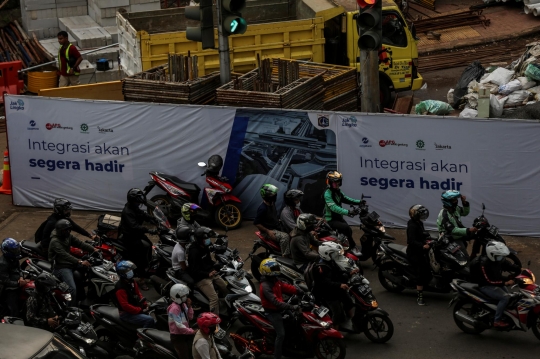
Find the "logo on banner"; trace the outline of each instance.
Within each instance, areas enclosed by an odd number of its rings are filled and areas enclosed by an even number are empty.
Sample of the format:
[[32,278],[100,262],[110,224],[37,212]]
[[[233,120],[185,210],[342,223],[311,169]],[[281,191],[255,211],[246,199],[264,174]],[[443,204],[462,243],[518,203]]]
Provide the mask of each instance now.
[[327,116],[325,115],[318,115],[318,126],[321,127],[329,127],[329,120]]
[[24,111],[25,109],[25,104],[23,100],[21,99],[16,100],[18,101],[10,101],[10,108],[11,110],[20,111]]
[[393,146],[408,147],[408,144],[404,143],[398,143],[394,140],[381,140],[380,139],[379,144],[380,147]]
[[87,124],[83,123],[80,127],[81,133],[88,134],[89,134],[89,126]]
[[26,128],[29,130],[39,130],[39,128],[35,126],[38,124],[33,120],[32,119],[29,123],[30,127]]
[[363,147],[363,148],[367,147],[371,147],[373,146],[369,144],[369,139],[367,137],[363,137],[365,138],[362,138],[362,145],[361,143],[359,147]]
[[99,134],[100,133],[110,133],[108,132],[112,133],[113,131],[113,129],[101,128],[103,127],[97,126]]
[[342,118],[342,126],[349,127],[349,128],[353,127],[357,127],[357,121],[358,121],[355,116],[352,116],[348,117]]
[[451,146],[449,145],[443,145],[435,143],[434,142],[435,148],[436,150],[440,150],[451,149]]
[[47,130],[58,129],[69,130],[73,130],[73,127],[62,126],[61,124],[55,123],[47,123],[46,126]]
[[425,150],[425,142],[422,140],[417,140],[416,143],[417,150]]

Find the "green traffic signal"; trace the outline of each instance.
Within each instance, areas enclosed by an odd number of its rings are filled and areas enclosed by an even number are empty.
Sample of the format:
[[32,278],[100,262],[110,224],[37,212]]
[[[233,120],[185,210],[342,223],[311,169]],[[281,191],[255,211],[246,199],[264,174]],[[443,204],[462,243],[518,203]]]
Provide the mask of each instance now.
[[226,34],[226,36],[230,35],[234,35],[243,34],[246,32],[247,28],[247,23],[245,19],[239,16],[231,15],[224,19],[224,30]]

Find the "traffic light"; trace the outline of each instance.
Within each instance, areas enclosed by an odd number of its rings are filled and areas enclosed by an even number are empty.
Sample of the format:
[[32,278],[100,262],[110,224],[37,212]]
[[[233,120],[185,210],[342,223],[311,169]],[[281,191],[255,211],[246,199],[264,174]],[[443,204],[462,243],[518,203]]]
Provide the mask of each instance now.
[[193,41],[202,42],[202,49],[211,49],[215,48],[214,34],[213,13],[212,7],[213,5],[213,0],[200,0],[200,6],[189,6],[185,7],[185,17],[188,19],[200,21],[200,25],[196,27],[186,27],[186,38]]
[[356,0],[360,8],[358,17],[357,18],[359,33],[358,47],[362,50],[375,51],[380,49],[382,45],[382,0]]
[[224,36],[236,35],[245,33],[247,29],[247,24],[246,20],[242,16],[241,11],[245,8],[246,4],[246,0],[221,0],[222,25],[222,32]]

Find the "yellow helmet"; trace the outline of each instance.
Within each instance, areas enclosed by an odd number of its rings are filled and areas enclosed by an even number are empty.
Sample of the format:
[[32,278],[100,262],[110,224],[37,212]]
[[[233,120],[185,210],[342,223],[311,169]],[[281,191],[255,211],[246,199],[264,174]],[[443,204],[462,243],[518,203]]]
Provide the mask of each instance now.
[[337,171],[331,171],[327,173],[326,179],[326,183],[329,187],[331,184],[332,183],[338,183],[341,187],[343,177],[341,173]]
[[270,276],[277,276],[281,274],[280,270],[280,266],[279,263],[272,258],[267,258],[262,261],[259,267],[259,271],[261,275]]

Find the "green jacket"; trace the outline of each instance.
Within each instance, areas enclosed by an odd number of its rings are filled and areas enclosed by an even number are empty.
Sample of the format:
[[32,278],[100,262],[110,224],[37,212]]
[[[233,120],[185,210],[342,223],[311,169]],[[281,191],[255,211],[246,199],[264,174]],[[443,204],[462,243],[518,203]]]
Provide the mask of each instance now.
[[62,239],[58,237],[55,229],[51,235],[51,240],[48,251],[48,260],[53,264],[55,269],[68,268],[75,269],[79,262],[79,259],[70,254],[70,247],[76,247],[88,252],[94,252],[94,247],[81,241],[72,235],[66,238]]
[[470,207],[468,202],[464,202],[463,207],[457,206],[454,212],[452,214],[448,209],[444,208],[440,211],[437,221],[437,225],[439,233],[444,233],[453,237],[453,239],[460,239],[467,236],[468,228],[464,226],[461,222],[461,216],[467,216],[470,212]]
[[348,204],[360,204],[361,200],[354,199],[349,197],[344,194],[341,190],[337,193],[333,191],[329,188],[327,188],[324,194],[325,206],[324,211],[325,221],[338,220],[342,220],[343,215],[349,215],[349,210],[342,208],[342,202]]

